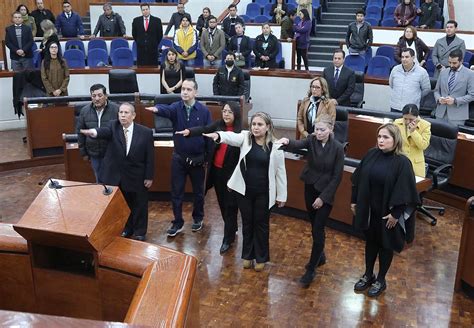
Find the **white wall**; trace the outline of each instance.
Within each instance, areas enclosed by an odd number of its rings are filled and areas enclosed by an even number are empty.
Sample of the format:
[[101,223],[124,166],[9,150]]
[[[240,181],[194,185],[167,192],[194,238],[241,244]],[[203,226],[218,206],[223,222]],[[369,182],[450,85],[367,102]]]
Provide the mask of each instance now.
[[[455,16],[456,20],[458,23],[458,28],[461,30],[470,31],[474,31],[474,22],[473,18],[474,12],[474,0],[454,0]],[[447,10],[443,11],[447,13]],[[470,36],[473,38],[474,40],[474,36]]]
[[[374,43],[391,44],[397,44],[398,40],[403,34],[403,30],[393,30],[377,29],[373,29],[374,39]],[[445,32],[431,31],[426,31],[418,30],[417,33],[418,37],[422,39],[429,47],[433,47],[437,40],[445,36]],[[462,33],[457,33],[457,35],[465,41],[467,49],[474,49],[474,35],[470,34]],[[469,1],[473,1],[474,4],[474,0],[466,0]],[[458,28],[463,29],[461,26]],[[474,14],[474,11],[471,13]]]

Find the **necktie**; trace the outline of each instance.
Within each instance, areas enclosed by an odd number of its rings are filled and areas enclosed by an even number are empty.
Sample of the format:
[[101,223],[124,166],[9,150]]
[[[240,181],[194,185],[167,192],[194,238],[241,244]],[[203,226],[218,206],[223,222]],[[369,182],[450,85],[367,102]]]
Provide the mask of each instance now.
[[334,85],[336,85],[339,77],[339,68],[336,68],[336,71],[334,77]]
[[149,21],[147,16],[145,19],[145,31],[147,31],[149,26]]
[[126,155],[128,152],[128,130],[126,127],[124,130],[125,143],[126,149]]
[[190,118],[190,114],[191,112],[192,106],[185,105],[185,107],[187,115],[187,120],[188,122]]
[[450,94],[454,86],[455,79],[455,75],[456,71],[452,70],[451,69],[449,78],[448,83],[448,87]]

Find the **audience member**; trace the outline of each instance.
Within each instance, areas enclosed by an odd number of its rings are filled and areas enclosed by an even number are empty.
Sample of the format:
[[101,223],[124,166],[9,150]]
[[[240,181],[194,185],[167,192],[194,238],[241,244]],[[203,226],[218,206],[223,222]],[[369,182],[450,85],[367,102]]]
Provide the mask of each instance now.
[[298,24],[293,25],[294,32],[294,37],[296,41],[296,46],[297,70],[301,70],[301,59],[303,59],[305,67],[305,70],[309,71],[308,54],[308,50],[310,43],[310,34],[312,23],[307,10],[302,8],[299,12],[299,16],[301,19]]
[[351,106],[350,98],[355,89],[355,74],[353,70],[344,65],[345,53],[343,50],[338,48],[333,52],[333,65],[325,68],[323,72],[323,78],[327,81],[330,96],[335,105],[347,106]]
[[[195,232],[201,230],[203,225],[204,211],[204,192],[205,170],[206,163],[210,152],[211,143],[203,137],[187,138],[179,134],[173,134],[174,148],[171,163],[171,195],[174,218],[172,225],[167,231],[168,237],[173,237],[182,231],[184,223],[182,212],[182,207],[185,185],[187,176],[189,176],[192,186],[194,199],[192,216],[193,218],[192,231]],[[158,116],[165,117],[171,120],[173,127],[173,132],[180,131],[195,127],[203,127],[211,124],[211,115],[209,109],[195,99],[198,89],[197,83],[193,80],[185,80],[182,85],[181,100],[170,105],[158,104],[154,107],[147,107],[146,109],[153,112]]]
[[140,241],[145,241],[148,223],[148,189],[153,184],[154,166],[154,157],[153,134],[152,130],[134,122],[136,111],[133,105],[123,102],[119,107],[118,120],[111,121],[103,127],[92,129],[84,129],[79,131],[89,137],[109,140],[99,175],[100,181],[106,184],[119,187],[131,211],[125,227],[122,233],[122,237],[128,237]]
[[43,0],[36,0],[36,7],[38,8],[31,12],[31,16],[35,19],[36,27],[36,37],[43,37],[43,31],[41,27],[41,24],[43,20],[48,20],[52,22],[54,25],[55,21],[55,17],[53,13],[49,10],[44,7],[44,3]]
[[258,272],[263,270],[266,262],[270,261],[269,246],[269,222],[270,210],[276,203],[278,207],[283,207],[287,198],[287,185],[284,154],[274,136],[274,130],[273,123],[269,115],[263,112],[257,112],[251,118],[251,131],[242,131],[238,134],[233,132],[221,131],[202,135],[212,139],[219,144],[225,144],[240,148],[240,154],[239,161],[227,184],[230,189],[236,192],[237,202],[242,218],[243,241],[242,250],[243,268],[249,269],[256,263],[254,269]]
[[438,4],[432,0],[425,0],[417,10],[417,14],[420,16],[419,23],[419,28],[424,29],[433,29],[437,20],[440,10]]
[[336,112],[335,103],[330,99],[329,90],[327,82],[323,77],[317,76],[311,80],[308,95],[301,102],[298,109],[297,118],[297,128],[300,134],[300,139],[306,138],[313,133],[316,120],[320,115],[329,115],[335,124]]
[[403,144],[402,151],[409,159],[412,165],[415,175],[421,177],[425,177],[426,175],[424,152],[428,147],[430,143],[431,131],[431,123],[419,117],[419,111],[417,105],[413,104],[408,104],[403,107],[402,112],[403,117],[395,120],[393,123],[399,128]]
[[283,0],[276,0],[276,3],[272,5],[271,9],[269,13],[272,18],[271,22],[276,24],[281,25],[282,19],[287,15],[288,11],[287,5],[285,4]]
[[450,52],[448,62],[450,68],[442,70],[437,81],[434,94],[437,103],[436,114],[436,118],[446,120],[456,125],[463,125],[465,120],[469,119],[469,103],[474,101],[474,72],[463,66],[463,52],[460,48]]
[[196,26],[196,30],[199,32],[199,36],[203,35],[202,34],[202,30],[204,29],[207,29],[209,27],[208,22],[209,22],[209,18],[211,15],[211,11],[208,7],[204,7],[202,11],[202,13],[198,18]]
[[298,141],[282,138],[278,142],[287,146],[281,147],[286,151],[307,149],[306,163],[301,174],[300,178],[304,183],[304,197],[306,207],[312,228],[312,249],[309,261],[305,267],[306,271],[300,279],[300,283],[307,288],[314,279],[316,267],[320,266],[326,263],[326,258],[324,250],[325,242],[325,226],[333,205],[335,194],[342,177],[344,165],[344,151],[343,147],[334,137],[333,133],[334,122],[331,116],[325,115],[320,115],[316,121],[315,128],[315,132],[307,138]]
[[[206,183],[206,191],[214,187],[218,203],[224,223],[224,235],[220,251],[220,255],[228,251],[235,240],[235,236],[238,230],[238,225],[237,221],[238,209],[235,193],[228,188],[227,184],[239,160],[240,150],[238,147],[229,146],[226,144],[217,144],[214,148],[212,154],[212,163],[208,168]],[[241,128],[240,104],[236,102],[229,102],[223,106],[222,113],[222,118],[204,127],[196,127],[175,132],[188,137],[201,137],[203,133],[210,133],[218,131],[229,131],[240,134]]]
[[464,40],[460,38],[456,35],[458,24],[455,20],[449,20],[446,24],[446,36],[437,40],[432,50],[432,57],[433,63],[437,69],[434,77],[437,78],[440,72],[443,67],[449,68],[448,58],[450,53],[454,50],[459,49],[462,51],[463,57],[465,53],[466,49]]
[[227,53],[225,60],[225,66],[220,67],[216,73],[213,80],[213,91],[214,95],[239,96],[244,95],[244,89],[245,91],[244,82],[244,75],[241,69],[235,66],[235,55],[232,53]]
[[163,37],[162,23],[160,18],[150,15],[150,6],[146,3],[142,3],[140,6],[142,16],[135,17],[132,24],[132,34],[137,46],[137,66],[158,66],[158,47]]
[[177,50],[179,59],[188,66],[194,66],[194,61],[197,55],[198,41],[197,35],[197,31],[193,27],[187,17],[183,17],[180,28],[176,32],[174,38],[174,48]]
[[396,24],[400,27],[404,27],[412,24],[416,17],[417,12],[416,7],[412,0],[401,0],[403,1],[399,4],[398,4],[394,12],[394,17]]
[[63,58],[59,50],[60,46],[58,42],[52,42],[49,46],[48,53],[42,62],[41,67],[41,75],[42,81],[48,95],[56,97],[61,96],[68,96],[69,70],[66,62]]
[[76,130],[78,135],[78,145],[80,154],[84,160],[89,161],[94,172],[97,183],[102,183],[99,177],[100,172],[107,147],[108,141],[105,139],[98,139],[90,137],[80,133],[80,130],[98,128],[104,127],[107,123],[118,118],[118,110],[119,106],[114,102],[108,101],[108,97],[106,87],[101,84],[95,84],[90,87],[91,102],[83,107],[77,120]]
[[74,38],[79,36],[80,39],[84,38],[84,32],[83,23],[81,17],[76,13],[72,11],[72,6],[70,2],[66,0],[67,1],[63,1],[63,12],[56,17],[56,28],[58,32],[62,37],[69,38]]
[[417,31],[415,27],[411,26],[407,26],[404,31],[403,37],[401,36],[395,49],[394,57],[397,62],[401,64],[401,53],[402,49],[407,48],[411,48],[415,53],[415,60],[420,66],[424,67],[429,55],[430,51],[429,47],[417,36]]
[[[366,241],[365,248],[365,273],[354,286],[354,291],[361,292],[369,288],[367,295],[371,297],[378,297],[387,287],[385,278],[392,262],[394,251],[401,252],[406,242],[413,242],[415,230],[415,211],[420,202],[416,188],[415,178],[411,164],[407,157],[402,152],[402,139],[399,129],[391,123],[387,123],[378,128],[377,141],[377,147],[370,150],[364,157],[352,176],[352,194],[351,209],[354,215],[354,227],[364,232]],[[374,273],[374,267],[378,256],[379,258],[379,271],[376,279]]]
[[17,7],[16,11],[20,12],[22,16],[23,21],[23,25],[28,26],[31,28],[32,32],[32,36],[35,37],[37,32],[37,29],[36,22],[33,16],[31,16],[29,10],[25,5],[22,4]]
[[391,89],[390,106],[392,112],[401,112],[403,107],[407,104],[415,104],[420,107],[421,98],[430,92],[431,88],[428,72],[415,62],[415,53],[413,49],[409,48],[404,48],[401,52],[401,63],[393,68],[390,74],[389,83]]
[[222,25],[222,29],[225,33],[227,41],[229,39],[236,34],[236,32],[235,27],[236,23],[241,23],[243,27],[244,26],[244,22],[242,18],[237,15],[237,6],[234,4],[232,4],[228,6],[228,10],[229,14],[223,21]]
[[280,39],[290,41],[294,38],[294,32],[293,27],[296,15],[296,10],[290,10],[286,16],[282,18],[281,26],[281,30]]
[[358,54],[364,56],[368,48],[372,45],[373,41],[373,34],[371,25],[365,21],[365,12],[362,10],[358,10],[356,13],[356,21],[349,24],[345,40],[350,54]]
[[21,71],[27,69],[33,68],[33,52],[32,48],[33,44],[33,36],[30,27],[23,24],[23,19],[21,13],[16,10],[12,15],[12,24],[6,28],[5,39],[5,46],[9,49],[12,69],[14,71]]
[[208,23],[209,27],[202,30],[201,40],[200,47],[203,54],[205,67],[221,67],[221,60],[222,52],[226,46],[225,33],[221,30],[217,28],[217,19],[213,16],[209,16]]
[[96,26],[93,33],[90,37],[96,37],[100,31],[100,37],[124,37],[126,34],[126,29],[122,17],[117,13],[113,11],[111,3],[105,3],[103,6],[104,13],[99,16]]
[[277,68],[276,57],[279,51],[279,42],[277,38],[273,35],[269,24],[265,22],[262,26],[262,34],[258,35],[255,39],[253,50],[255,57],[255,66],[261,68]]
[[186,17],[190,24],[192,23],[191,15],[190,14],[185,12],[185,8],[184,4],[180,0],[177,5],[177,11],[173,13],[170,19],[165,32],[166,37],[170,33],[171,28],[174,28],[174,33],[175,35],[180,26],[183,18]]
[[[41,28],[43,32],[43,38],[40,44],[40,46],[38,50],[40,52],[42,60],[48,55],[49,49],[50,44],[54,42],[55,43],[60,44],[59,41],[59,37],[58,37],[56,28],[53,22],[47,19],[44,19],[41,24]],[[61,48],[60,47],[59,52],[61,52]]]
[[313,13],[312,0],[296,0],[297,8],[297,15],[298,13],[298,16],[302,9],[306,9],[308,11],[310,19],[311,21]]
[[161,65],[161,94],[169,94],[173,93],[180,94],[181,92],[181,86],[185,78],[185,67],[179,62],[178,57],[178,52],[173,48],[169,48],[166,57],[164,65]]
[[239,67],[247,67],[250,62],[250,55],[252,51],[252,45],[251,41],[249,37],[244,35],[244,31],[245,29],[243,23],[236,23],[235,26],[236,34],[229,40],[227,48],[228,52],[233,52],[235,55],[235,65]]

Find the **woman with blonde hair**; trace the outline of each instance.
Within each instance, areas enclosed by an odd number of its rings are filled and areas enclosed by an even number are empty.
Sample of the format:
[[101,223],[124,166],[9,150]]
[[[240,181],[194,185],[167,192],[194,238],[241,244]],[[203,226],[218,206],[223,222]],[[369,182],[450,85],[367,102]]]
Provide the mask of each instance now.
[[[57,34],[57,30],[53,22],[47,19],[43,20],[40,24],[41,28],[43,31],[43,41],[42,39],[38,52],[39,50],[41,54],[41,58],[44,59],[47,54],[49,50],[49,45],[50,47],[51,43],[55,43],[59,44],[59,39]],[[61,49],[59,49],[59,52],[61,52]]]
[[185,70],[184,65],[181,64],[178,58],[178,52],[173,48],[169,48],[166,57],[164,65],[162,65],[161,70],[161,94],[169,94],[173,93],[180,94],[181,92],[181,86],[185,78]]
[[336,108],[334,102],[330,99],[329,88],[327,82],[323,77],[317,76],[310,82],[310,86],[307,97],[302,100],[298,109],[297,120],[297,127],[300,134],[300,138],[305,138],[314,132],[314,126],[317,117],[323,114],[328,115],[332,118],[334,125],[336,117]]
[[220,131],[203,135],[211,138],[217,143],[224,143],[241,149],[238,163],[227,184],[228,188],[235,191],[238,205],[242,218],[242,225],[243,243],[242,250],[243,266],[246,270],[252,267],[258,272],[263,270],[266,262],[270,261],[269,250],[269,224],[270,210],[276,203],[278,207],[283,207],[287,197],[287,186],[284,153],[280,148],[281,144],[275,141],[273,123],[269,115],[263,112],[257,112],[251,118],[251,131],[244,130],[239,133]]
[[[403,141],[399,128],[390,122],[379,127],[377,133],[377,146],[369,151],[362,160],[352,176],[352,192],[351,209],[354,215],[354,227],[364,232],[366,238],[365,253],[365,272],[355,285],[353,290],[360,292],[369,289],[367,295],[374,298],[379,295],[387,288],[385,277],[390,267],[393,257],[394,251],[401,252],[406,242],[410,243],[414,240],[415,224],[415,209],[420,202],[416,187],[415,178],[410,160],[402,153]],[[379,270],[377,278],[374,274],[374,268],[377,257],[379,258]]]

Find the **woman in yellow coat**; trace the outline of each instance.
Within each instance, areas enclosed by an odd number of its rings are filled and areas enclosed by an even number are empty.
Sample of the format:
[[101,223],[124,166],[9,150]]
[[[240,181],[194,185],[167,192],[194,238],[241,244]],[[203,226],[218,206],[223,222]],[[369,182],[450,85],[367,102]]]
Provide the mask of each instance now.
[[424,153],[424,150],[427,149],[430,143],[431,131],[431,123],[419,117],[419,110],[416,104],[408,104],[403,107],[402,112],[403,118],[397,119],[393,122],[400,130],[403,142],[403,153],[408,157],[412,164],[414,172],[416,176],[425,177],[426,173]]

